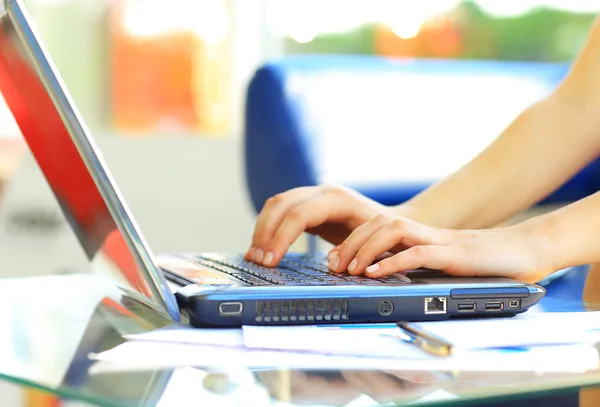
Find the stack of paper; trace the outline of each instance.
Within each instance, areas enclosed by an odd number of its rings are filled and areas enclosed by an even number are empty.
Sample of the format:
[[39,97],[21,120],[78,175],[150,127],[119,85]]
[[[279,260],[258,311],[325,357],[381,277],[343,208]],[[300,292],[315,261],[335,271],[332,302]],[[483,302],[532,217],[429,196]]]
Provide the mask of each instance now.
[[110,351],[93,356],[100,360],[128,365],[207,366],[239,365],[256,368],[376,369],[427,371],[521,371],[578,372],[599,368],[599,358],[595,343],[600,340],[600,313],[532,313],[510,318],[459,320],[413,324],[420,329],[452,343],[459,351],[449,357],[440,357],[427,353],[403,338],[402,331],[394,324],[285,326],[277,327],[245,326],[241,329],[199,329],[179,327],[154,331],[129,337],[130,341]]
[[600,339],[600,313],[589,312],[585,313],[535,313],[508,318],[453,320],[412,324],[421,331],[452,344],[455,349],[453,356],[442,358],[427,354],[414,345],[407,345],[406,336],[395,324],[355,325],[329,325],[278,327],[247,326],[243,328],[245,346],[255,349],[277,349],[318,352],[333,354],[358,354],[402,359],[402,368],[417,369],[495,371],[582,371],[598,368],[600,361],[595,345]]

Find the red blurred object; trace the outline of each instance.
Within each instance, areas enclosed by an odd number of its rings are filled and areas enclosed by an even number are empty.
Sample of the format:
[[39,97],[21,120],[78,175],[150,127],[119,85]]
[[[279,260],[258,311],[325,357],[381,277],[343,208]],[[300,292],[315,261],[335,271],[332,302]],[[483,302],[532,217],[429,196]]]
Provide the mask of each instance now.
[[155,35],[137,35],[129,30],[126,24],[126,14],[129,1],[114,2],[110,20],[112,113],[114,126],[127,134],[141,134],[162,131],[207,131],[213,133],[227,130],[228,118],[223,112],[228,110],[228,54],[224,43],[208,44],[188,26]]
[[429,37],[429,47],[435,56],[441,58],[458,58],[463,51],[459,32],[449,19],[440,19],[430,28],[426,28],[424,34]]
[[119,266],[131,285],[142,293],[149,294],[148,288],[137,270],[137,265],[122,234],[116,226],[106,205],[71,137],[57,109],[30,62],[24,56],[25,52],[14,39],[17,35],[8,25],[0,26],[0,89],[18,125],[23,136],[55,194],[74,230],[79,236],[87,255],[92,260],[100,251],[117,266]]

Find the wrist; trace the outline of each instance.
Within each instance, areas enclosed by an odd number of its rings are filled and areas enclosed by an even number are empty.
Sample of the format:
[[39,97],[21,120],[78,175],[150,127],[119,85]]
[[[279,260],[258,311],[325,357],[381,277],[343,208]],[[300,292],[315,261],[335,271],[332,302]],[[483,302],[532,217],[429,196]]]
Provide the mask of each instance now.
[[412,205],[409,201],[392,208],[394,215],[399,217],[406,218],[419,223],[429,226],[436,227],[433,221],[432,216],[419,210],[418,206]]
[[522,239],[522,243],[538,257],[538,271],[545,276],[562,269],[569,267],[573,265],[569,253],[560,249],[560,228],[554,217],[547,214],[531,218],[519,223],[505,228],[514,232]]
[[448,212],[438,207],[436,210],[430,210],[420,205],[414,204],[410,201],[393,207],[393,209],[395,216],[404,217],[419,223],[436,228],[449,229],[462,229],[456,219]]

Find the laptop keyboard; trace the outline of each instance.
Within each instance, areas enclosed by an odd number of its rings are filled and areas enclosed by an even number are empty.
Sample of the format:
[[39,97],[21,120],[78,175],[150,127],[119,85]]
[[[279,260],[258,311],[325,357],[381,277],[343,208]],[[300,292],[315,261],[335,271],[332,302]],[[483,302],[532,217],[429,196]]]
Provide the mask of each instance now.
[[362,276],[352,276],[346,273],[340,274],[329,272],[325,259],[306,255],[288,256],[275,268],[267,268],[244,260],[242,256],[210,255],[202,255],[197,258],[200,263],[220,271],[253,286],[268,286],[275,285],[298,286],[363,285],[404,285],[412,282],[409,278],[401,274],[397,274],[381,278],[373,279]]

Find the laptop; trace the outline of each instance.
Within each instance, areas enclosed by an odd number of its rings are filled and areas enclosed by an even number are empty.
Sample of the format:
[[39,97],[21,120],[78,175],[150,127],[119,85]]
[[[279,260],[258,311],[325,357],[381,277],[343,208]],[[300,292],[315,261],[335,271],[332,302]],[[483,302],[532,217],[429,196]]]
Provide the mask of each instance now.
[[526,311],[546,294],[544,288],[535,284],[525,284],[505,278],[467,278],[451,277],[434,270],[416,270],[379,279],[330,273],[327,268],[325,256],[311,256],[300,253],[289,253],[277,268],[266,268],[244,261],[242,254],[204,253],[189,253],[155,256],[151,251],[116,185],[102,156],[42,43],[21,0],[3,0],[0,21],[0,90],[64,214],[90,261],[104,264],[106,273],[119,287],[123,293],[139,301],[175,323],[188,322],[197,327],[215,326],[322,324],[440,320],[458,316],[512,315]]

